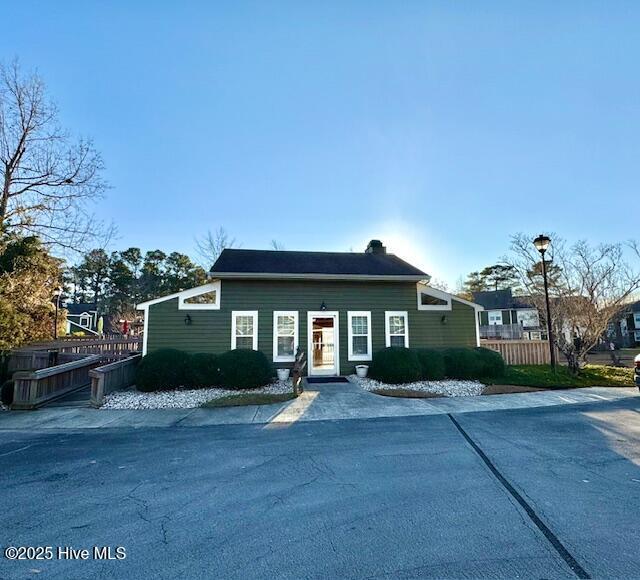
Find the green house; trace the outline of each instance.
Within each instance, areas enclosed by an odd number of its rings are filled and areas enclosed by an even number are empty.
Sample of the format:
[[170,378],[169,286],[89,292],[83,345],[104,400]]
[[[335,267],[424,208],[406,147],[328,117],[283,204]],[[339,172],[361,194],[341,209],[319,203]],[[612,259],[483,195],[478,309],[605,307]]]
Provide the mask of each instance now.
[[372,240],[364,253],[307,252],[225,249],[212,267],[208,284],[138,304],[144,312],[143,354],[162,348],[176,348],[192,353],[204,352],[221,353],[236,348],[261,349],[278,368],[292,367],[296,350],[299,346],[307,355],[309,375],[344,375],[353,373],[355,366],[370,361],[373,353],[387,346],[423,347],[476,346],[479,342],[477,310],[483,307],[429,286],[429,275],[387,251],[380,241]]

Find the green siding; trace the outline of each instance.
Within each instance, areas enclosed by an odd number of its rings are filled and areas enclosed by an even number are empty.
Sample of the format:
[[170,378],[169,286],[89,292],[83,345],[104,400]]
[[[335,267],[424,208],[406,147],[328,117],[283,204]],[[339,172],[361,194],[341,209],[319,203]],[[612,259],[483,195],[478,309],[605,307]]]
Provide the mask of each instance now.
[[[348,361],[347,311],[371,311],[373,352],[385,348],[385,311],[391,310],[408,311],[410,347],[475,346],[476,340],[474,308],[454,300],[451,311],[418,311],[417,306],[416,288],[414,283],[379,282],[222,281],[220,310],[178,310],[178,298],[152,305],[149,309],[147,352],[167,347],[181,349],[192,353],[201,352],[220,353],[231,349],[231,311],[236,310],[258,310],[258,346],[272,361],[273,335],[273,310],[297,310],[299,314],[299,342],[303,350],[307,352],[307,311],[318,311],[323,300],[328,311],[339,311],[339,342],[341,375],[354,372],[354,366],[361,363]],[[187,312],[192,320],[192,325],[185,325],[184,320]],[[280,367],[287,366],[286,362],[275,364]]]

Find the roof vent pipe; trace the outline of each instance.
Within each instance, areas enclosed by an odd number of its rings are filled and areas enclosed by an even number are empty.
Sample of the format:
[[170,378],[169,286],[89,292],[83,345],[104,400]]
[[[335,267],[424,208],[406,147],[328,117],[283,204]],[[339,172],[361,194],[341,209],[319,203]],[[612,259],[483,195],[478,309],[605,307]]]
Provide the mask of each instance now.
[[372,254],[386,254],[386,248],[380,240],[371,240],[366,248],[365,253]]

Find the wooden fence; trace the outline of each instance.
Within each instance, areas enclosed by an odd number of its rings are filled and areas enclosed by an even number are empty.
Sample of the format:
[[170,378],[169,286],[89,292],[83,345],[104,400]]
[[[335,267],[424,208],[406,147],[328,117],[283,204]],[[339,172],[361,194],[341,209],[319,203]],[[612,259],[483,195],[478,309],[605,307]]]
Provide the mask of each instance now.
[[507,365],[519,365],[523,364],[532,365],[541,365],[550,363],[550,357],[549,344],[547,340],[534,341],[532,340],[500,340],[496,341],[480,340],[480,346],[499,352],[503,357]]
[[14,385],[14,397],[11,409],[34,409],[72,391],[82,388],[90,383],[89,371],[101,364],[101,355],[91,355],[78,360],[39,370],[31,371],[20,371],[13,374]]
[[100,407],[104,401],[104,396],[116,390],[128,387],[132,385],[134,380],[136,367],[142,357],[141,353],[131,357],[114,362],[107,365],[95,368],[89,371],[89,375],[91,379],[91,405],[95,407]]

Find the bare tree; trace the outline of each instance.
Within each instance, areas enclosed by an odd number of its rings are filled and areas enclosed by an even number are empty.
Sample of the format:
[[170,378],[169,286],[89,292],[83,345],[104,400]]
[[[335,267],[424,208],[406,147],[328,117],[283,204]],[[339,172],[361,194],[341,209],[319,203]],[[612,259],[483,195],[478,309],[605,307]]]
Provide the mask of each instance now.
[[285,250],[285,246],[280,242],[274,238],[274,239],[271,240],[270,245],[273,250],[282,251],[280,250]]
[[16,60],[9,66],[0,65],[0,230],[26,233],[39,236],[45,244],[76,249],[100,230],[87,208],[88,202],[101,196],[107,185],[101,176],[103,165],[101,158],[89,140],[74,140],[59,126],[56,107],[46,98],[44,82],[36,75],[23,75],[18,64]]
[[231,238],[224,227],[220,227],[213,232],[210,230],[201,238],[196,240],[196,249],[198,254],[201,258],[201,265],[207,270],[216,261],[224,249],[237,247],[237,243],[235,238]]
[[436,278],[431,278],[429,281],[429,286],[436,289],[449,293],[450,292],[448,284],[443,280]]
[[[588,352],[601,341],[611,321],[615,320],[640,288],[640,270],[637,265],[633,268],[627,261],[627,255],[637,262],[640,257],[638,245],[634,242],[624,244],[601,244],[593,247],[585,241],[580,241],[570,246],[553,234],[553,242],[546,255],[551,305],[551,323],[554,340],[560,352],[564,355],[571,370],[576,374],[585,363]],[[504,259],[513,267],[522,286],[546,323],[546,312],[540,256],[532,243],[533,236],[518,234],[512,237],[511,255]]]

